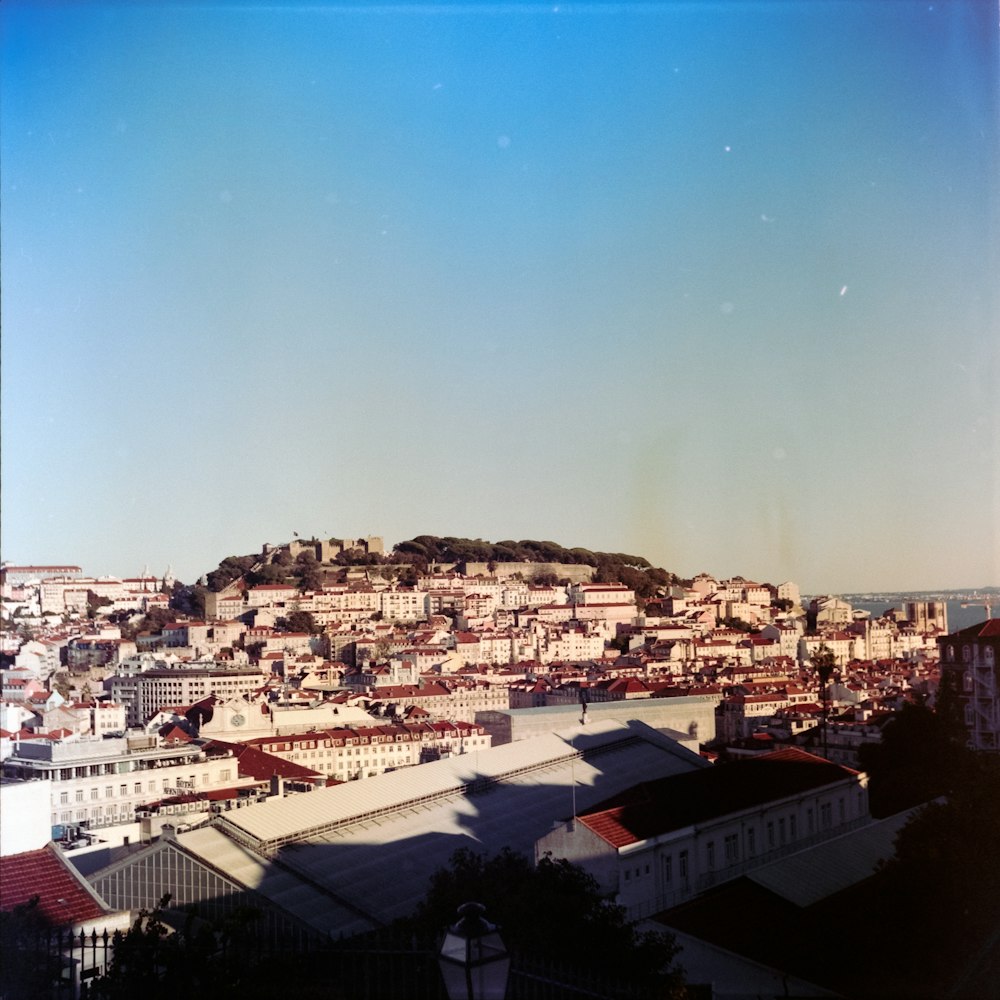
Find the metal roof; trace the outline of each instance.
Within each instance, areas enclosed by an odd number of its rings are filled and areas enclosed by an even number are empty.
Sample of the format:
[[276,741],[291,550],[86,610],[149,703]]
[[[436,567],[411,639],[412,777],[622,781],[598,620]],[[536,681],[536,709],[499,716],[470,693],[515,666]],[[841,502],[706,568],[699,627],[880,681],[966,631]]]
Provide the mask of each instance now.
[[294,874],[255,855],[214,828],[206,827],[177,836],[176,843],[184,851],[207,862],[220,873],[238,884],[259,894],[287,913],[324,934],[351,934],[372,929],[373,924],[339,901],[331,894],[316,887]]
[[[700,704],[708,700],[719,700],[719,696],[699,694],[668,697],[657,697],[604,701],[589,701],[585,709],[590,717],[607,714],[619,717],[633,712],[648,713],[668,712],[672,708],[686,707],[695,704]],[[570,717],[579,716],[583,707],[578,701],[569,703],[527,707],[514,709],[490,709],[477,712],[477,718],[509,717],[513,720],[552,717],[563,715]],[[589,689],[583,688],[584,693]]]
[[266,854],[284,844],[324,834],[342,825],[395,812],[406,804],[428,803],[439,798],[465,795],[506,780],[523,771],[548,766],[554,762],[573,759],[631,739],[654,741],[675,758],[691,762],[685,769],[700,765],[699,759],[640,723],[626,725],[612,720],[483,750],[469,752],[450,758],[284,798],[273,798],[226,815],[219,823],[232,837]]
[[897,833],[912,816],[911,810],[866,825],[841,836],[773,862],[747,873],[746,877],[800,907],[806,907],[853,885],[874,874],[882,860],[890,860],[895,854],[894,844]]
[[583,757],[563,756],[505,778],[479,794],[450,796],[427,802],[418,802],[385,815],[368,818],[281,849],[277,856],[281,863],[303,873],[309,880],[332,889],[342,898],[365,910],[374,919],[387,920],[410,913],[428,889],[431,873],[447,865],[454,851],[462,847],[491,856],[506,847],[533,858],[535,841],[550,830],[553,824],[572,815],[574,806],[580,810],[634,783],[636,776],[678,773],[701,765],[695,755],[673,752],[656,739],[631,738],[627,730],[600,752]]
[[[329,788],[268,801],[231,812],[216,826],[179,835],[176,843],[237,883],[262,893],[285,910],[327,932],[349,934],[412,912],[426,893],[431,875],[446,864],[460,846],[491,855],[507,847],[532,858],[536,840],[565,818],[627,788],[639,778],[655,778],[711,765],[644,725],[610,722],[537,738]],[[270,854],[269,859],[241,845],[239,841]]]

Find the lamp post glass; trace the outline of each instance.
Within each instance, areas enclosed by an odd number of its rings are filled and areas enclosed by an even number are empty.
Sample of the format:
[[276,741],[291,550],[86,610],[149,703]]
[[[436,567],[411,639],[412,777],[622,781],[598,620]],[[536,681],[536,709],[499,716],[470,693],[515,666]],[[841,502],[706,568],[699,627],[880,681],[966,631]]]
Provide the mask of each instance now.
[[440,952],[439,961],[449,1000],[504,1000],[509,969],[509,956],[495,925],[489,923],[483,916],[485,909],[481,904],[469,902],[462,905],[458,911],[460,918],[446,933]]

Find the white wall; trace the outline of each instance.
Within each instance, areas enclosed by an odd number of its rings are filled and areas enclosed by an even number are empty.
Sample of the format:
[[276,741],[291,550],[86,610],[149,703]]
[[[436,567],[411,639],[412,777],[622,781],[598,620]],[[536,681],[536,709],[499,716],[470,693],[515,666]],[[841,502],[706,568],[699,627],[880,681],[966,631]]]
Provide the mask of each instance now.
[[51,782],[47,780],[31,781],[5,781],[0,784],[0,857],[39,849],[51,840],[50,814]]

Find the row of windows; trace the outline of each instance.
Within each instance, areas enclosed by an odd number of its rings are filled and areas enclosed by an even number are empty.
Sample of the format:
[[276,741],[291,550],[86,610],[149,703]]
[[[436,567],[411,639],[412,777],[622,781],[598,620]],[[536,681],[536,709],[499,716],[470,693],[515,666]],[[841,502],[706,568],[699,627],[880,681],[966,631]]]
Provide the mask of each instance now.
[[[995,653],[993,647],[986,645],[981,648],[982,657],[985,664],[989,665],[993,665],[995,660]],[[961,652],[962,661],[967,663],[972,661],[973,657],[973,647],[969,645],[963,645]],[[948,645],[946,651],[946,659],[950,662],[955,662],[955,649],[953,645]]]
[[[767,821],[765,827],[766,844],[765,852],[775,849],[795,841],[799,835],[797,814],[790,814]],[[722,845],[722,857],[723,867],[730,867],[741,860],[740,833],[724,834]],[[712,839],[705,842],[705,862],[708,871],[714,871],[719,863],[716,841]],[[747,827],[743,832],[745,839],[745,850],[747,858],[755,856],[758,850],[756,827]],[[829,830],[833,824],[833,804],[825,801],[819,808],[819,825],[822,830]],[[662,878],[665,885],[671,885],[673,880],[673,854],[661,855]],[[650,874],[650,864],[645,864],[624,869],[624,880],[628,882]],[[688,851],[684,850],[678,853],[678,870],[681,881],[686,882],[688,875]],[[807,834],[816,833],[816,818],[813,806],[806,808]],[[837,802],[839,824],[846,822],[847,805],[845,796],[840,796]]]
[[[360,747],[353,750],[349,748],[345,750],[341,749],[335,751],[283,752],[275,748],[270,752],[289,760],[313,760],[334,757],[341,758],[345,756],[359,756],[371,753],[411,753],[419,748],[412,746],[397,746],[390,744],[381,746],[369,747]],[[465,743],[470,747],[486,744],[486,738],[478,739],[470,737]]]
[[[192,788],[198,784],[197,776],[191,773],[186,780],[176,776],[150,780],[144,784],[140,781],[118,784],[118,794],[123,797],[129,796],[130,786],[134,795],[150,794],[154,795],[185,782],[187,787]],[[83,802],[88,791],[79,787],[74,793],[74,801]],[[93,801],[100,798],[100,786],[94,786],[89,789],[89,799]],[[113,798],[115,793],[115,785],[104,785],[103,794],[105,798]],[[218,781],[230,781],[231,769],[219,770]],[[201,786],[211,784],[211,774],[205,771],[200,778]],[[59,796],[60,804],[68,804],[70,791],[60,791]]]

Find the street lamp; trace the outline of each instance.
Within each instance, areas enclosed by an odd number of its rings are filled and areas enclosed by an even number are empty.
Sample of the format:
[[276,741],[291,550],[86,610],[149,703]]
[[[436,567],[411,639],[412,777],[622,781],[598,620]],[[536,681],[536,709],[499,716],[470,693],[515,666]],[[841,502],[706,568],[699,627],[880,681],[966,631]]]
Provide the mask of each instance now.
[[510,963],[510,959],[497,928],[484,918],[485,907],[481,903],[467,902],[458,908],[459,920],[447,930],[439,955],[439,962],[449,1000],[504,1000]]
[[823,757],[829,759],[828,748],[829,682],[834,672],[835,654],[822,643],[812,659],[812,661],[821,684],[822,713],[821,717],[822,729]]

